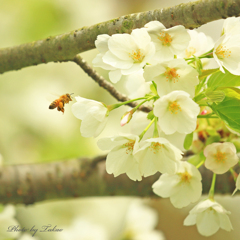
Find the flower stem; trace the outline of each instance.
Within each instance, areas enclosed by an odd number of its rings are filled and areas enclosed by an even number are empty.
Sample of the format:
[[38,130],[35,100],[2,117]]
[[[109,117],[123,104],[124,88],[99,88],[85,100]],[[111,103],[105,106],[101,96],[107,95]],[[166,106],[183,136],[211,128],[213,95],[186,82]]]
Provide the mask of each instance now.
[[213,173],[213,176],[211,186],[209,193],[209,199],[214,200],[214,195],[215,187],[216,177],[216,173]]
[[151,96],[153,97],[150,97],[146,99],[135,107],[134,106],[134,111],[135,111],[143,104],[148,101],[149,101],[155,97],[156,96]]
[[111,105],[107,106],[109,112],[110,111],[111,111],[117,108],[127,104],[133,102],[140,100],[144,100],[143,99],[145,100],[139,104],[135,107],[134,106],[135,111],[143,104],[148,101],[149,101],[155,97],[156,96],[151,96],[153,97],[145,98],[147,97],[142,97],[134,99],[129,100],[124,102]]
[[206,161],[204,160],[203,160],[195,167],[198,168],[203,165],[203,163]]
[[144,135],[153,123],[155,120],[155,118],[152,119],[152,120],[144,130],[139,136],[139,141],[142,139]]
[[154,127],[154,131],[153,136],[155,138],[159,137],[158,129],[157,124],[158,119],[156,118],[155,117],[155,122],[153,123],[155,123]]
[[[144,100],[142,99],[146,100],[146,97],[142,97],[140,98],[132,99],[124,102],[118,103],[112,105],[108,105],[107,107],[109,111],[111,111],[117,108],[132,102],[140,100]],[[141,106],[143,104],[142,102]],[[146,102],[145,100],[144,102]]]
[[211,114],[202,115],[198,115],[197,118],[218,118],[218,116],[213,116],[214,113],[209,113]]

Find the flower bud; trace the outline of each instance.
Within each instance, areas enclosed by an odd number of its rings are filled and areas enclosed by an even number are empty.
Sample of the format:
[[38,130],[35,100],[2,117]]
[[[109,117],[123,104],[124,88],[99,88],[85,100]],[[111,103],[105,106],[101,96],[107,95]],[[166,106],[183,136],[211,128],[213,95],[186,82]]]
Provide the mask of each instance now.
[[122,116],[121,120],[120,125],[123,126],[128,123],[129,123],[132,118],[133,111],[132,110],[128,112],[127,112]]

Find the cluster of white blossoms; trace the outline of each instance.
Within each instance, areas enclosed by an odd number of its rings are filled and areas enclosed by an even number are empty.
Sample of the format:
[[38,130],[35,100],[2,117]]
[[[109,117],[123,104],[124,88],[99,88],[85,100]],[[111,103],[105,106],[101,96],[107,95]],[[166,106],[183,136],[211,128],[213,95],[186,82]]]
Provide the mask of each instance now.
[[[76,97],[77,102],[73,104],[72,109],[73,114],[82,121],[80,131],[84,137],[97,137],[102,131],[106,125],[108,116],[112,110],[134,101],[141,101],[137,106],[125,114],[120,121],[121,127],[131,121],[133,114],[137,115],[139,107],[147,103],[154,109],[145,115],[148,122],[140,135],[132,133],[125,134],[120,133],[116,136],[98,139],[98,147],[103,150],[109,150],[106,161],[106,169],[108,173],[117,176],[125,173],[131,179],[141,181],[143,177],[151,176],[157,172],[161,173],[159,180],[153,184],[153,192],[162,197],[168,198],[176,208],[181,208],[199,200],[202,193],[202,178],[198,169],[202,164],[213,173],[213,179],[208,198],[200,203],[190,211],[190,215],[185,219],[184,224],[189,225],[196,224],[201,235],[209,236],[213,234],[220,228],[230,231],[232,227],[226,210],[214,200],[214,190],[216,174],[222,174],[230,170],[239,161],[234,144],[228,140],[220,141],[220,137],[212,141],[201,141],[205,148],[197,153],[201,161],[196,163],[183,160],[183,148],[179,149],[179,144],[189,150],[196,132],[200,133],[199,121],[206,121],[209,125],[213,118],[223,120],[227,127],[233,131],[240,132],[240,121],[232,115],[230,108],[236,106],[240,108],[240,94],[236,87],[240,86],[240,22],[239,18],[234,17],[225,20],[221,36],[215,43],[211,38],[194,30],[187,30],[182,26],[177,26],[167,29],[158,21],[149,22],[143,28],[132,30],[131,34],[99,35],[95,43],[99,53],[93,61],[94,66],[109,70],[109,80],[114,83],[124,80],[129,96],[137,96],[138,98],[108,106],[102,103],[80,97]],[[204,69],[206,61],[211,58],[220,66],[216,69]],[[220,85],[215,79],[218,73],[228,77]],[[153,129],[151,137],[146,137],[145,133]],[[230,103],[229,112],[223,112],[225,107]],[[240,188],[240,181],[238,176],[236,190]],[[184,142],[177,139],[180,134]],[[135,120],[136,125],[142,123]],[[211,131],[216,133],[216,129]],[[211,134],[208,130],[207,135]]]
[[[163,234],[159,231],[154,229],[157,224],[158,220],[157,212],[153,209],[146,205],[142,203],[142,201],[133,199],[130,203],[125,212],[122,219],[121,218],[119,223],[119,216],[114,212],[118,225],[116,233],[110,229],[108,216],[102,216],[102,221],[106,217],[108,228],[105,224],[100,224],[95,221],[90,220],[90,218],[78,217],[73,220],[72,224],[68,227],[64,227],[64,231],[55,233],[56,240],[113,240],[111,239],[118,240],[164,240],[165,238]],[[114,221],[114,218],[111,218],[111,221]]]

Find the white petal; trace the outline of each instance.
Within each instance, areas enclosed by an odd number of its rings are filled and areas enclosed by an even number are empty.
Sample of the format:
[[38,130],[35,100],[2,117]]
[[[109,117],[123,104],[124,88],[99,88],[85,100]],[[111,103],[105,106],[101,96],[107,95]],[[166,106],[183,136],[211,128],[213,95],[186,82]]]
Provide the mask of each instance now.
[[172,189],[179,183],[178,178],[176,175],[170,175],[166,173],[164,174],[162,174],[158,180],[152,185],[153,191],[156,194],[164,198],[170,197],[172,193]]
[[116,83],[121,79],[122,75],[121,70],[119,69],[115,70],[113,70],[109,72],[109,79],[112,81],[110,82]]
[[151,39],[148,33],[145,29],[136,29],[132,31],[131,35],[138,47],[138,48],[142,49],[146,48],[149,43],[150,45]]
[[151,30],[159,31],[163,29],[167,29],[165,27],[161,22],[157,21],[152,21],[150,22],[144,25],[146,26],[143,27],[147,28],[148,31]]
[[209,209],[200,214],[198,214],[197,219],[197,228],[200,234],[204,236],[210,236],[214,234],[218,231],[220,226],[219,225],[219,220],[215,211]]
[[113,55],[117,57],[120,60],[127,61],[131,59],[129,54],[133,52],[132,51],[138,48],[138,47],[132,36],[128,34],[116,34],[112,36],[112,37],[108,42],[109,49]]
[[131,153],[126,153],[126,148],[116,147],[108,154],[106,162],[106,169],[109,174],[113,173],[115,177],[123,173],[125,173],[133,180],[141,180],[141,177],[137,162],[136,160]]
[[218,217],[219,215],[220,223],[220,227],[225,230],[228,231],[233,230],[233,228],[229,218],[227,214],[219,214]]
[[186,226],[190,226],[196,224],[197,214],[189,214],[185,219],[183,224]]
[[133,60],[128,56],[128,58],[126,59],[121,59],[117,56],[112,53],[113,52],[108,51],[102,58],[104,63],[108,64],[116,68],[121,69],[126,69],[130,68],[133,64]]
[[102,34],[97,36],[97,40],[95,42],[96,48],[100,51],[98,52],[105,53],[108,51],[108,41],[110,38],[110,36],[106,34]]
[[107,118],[105,118],[102,122],[98,121],[89,114],[82,120],[81,124],[80,131],[83,137],[97,137],[102,131],[106,125],[107,121]]

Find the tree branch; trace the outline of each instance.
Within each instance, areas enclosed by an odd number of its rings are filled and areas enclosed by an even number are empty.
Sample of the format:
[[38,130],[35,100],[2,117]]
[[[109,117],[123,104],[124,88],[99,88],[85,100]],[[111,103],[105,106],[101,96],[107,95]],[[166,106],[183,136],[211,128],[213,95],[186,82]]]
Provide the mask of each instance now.
[[140,28],[150,21],[158,20],[164,24],[168,28],[178,25],[182,25],[190,29],[196,28],[202,25],[212,21],[233,16],[239,16],[240,12],[240,0],[202,0],[199,1],[182,4],[172,7],[123,16],[109,21],[97,24],[90,27],[86,27],[57,36],[13,47],[0,49],[0,73],[13,70],[17,70],[28,66],[37,65],[43,63],[73,60],[75,56],[79,53],[95,48],[94,42],[99,34],[104,34],[129,33],[136,28]]
[[[5,166],[0,170],[0,203],[5,204],[10,203],[15,204],[22,203],[26,205],[41,201],[55,199],[62,199],[82,197],[118,196],[129,196],[152,197],[157,197],[152,191],[151,185],[159,178],[159,173],[146,178],[139,182],[131,181],[124,173],[116,178],[106,173],[105,168],[105,160],[106,156],[100,156],[91,160],[86,158],[48,163]],[[235,184],[233,179],[229,173],[226,174],[218,175],[216,185],[216,193],[226,193],[231,194],[235,188]],[[203,179],[203,193],[207,193],[210,187],[212,175],[203,165],[200,169]]]
[[[98,83],[100,87],[102,87],[108,91],[113,97],[122,102],[130,100],[129,98],[118,91],[117,91],[111,83],[106,80],[101,76],[93,69],[91,67],[85,60],[80,57],[80,55],[78,55],[74,58],[74,62],[76,62],[84,71],[86,73],[96,82]],[[152,108],[143,105],[138,108],[138,109],[144,112],[148,112],[152,111]],[[137,106],[138,105],[136,102],[133,102],[126,104],[133,108]]]

